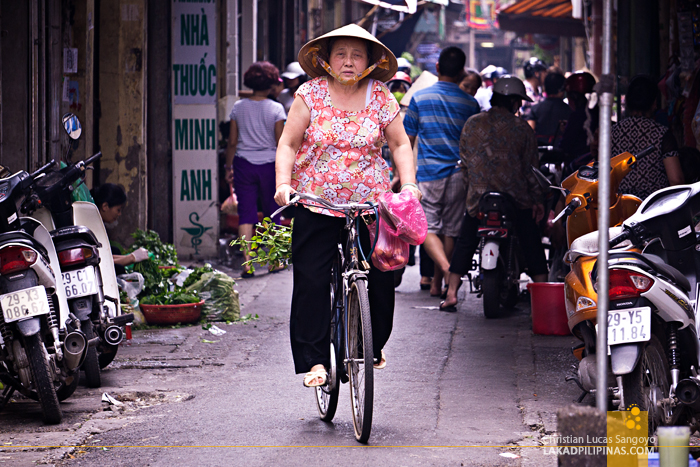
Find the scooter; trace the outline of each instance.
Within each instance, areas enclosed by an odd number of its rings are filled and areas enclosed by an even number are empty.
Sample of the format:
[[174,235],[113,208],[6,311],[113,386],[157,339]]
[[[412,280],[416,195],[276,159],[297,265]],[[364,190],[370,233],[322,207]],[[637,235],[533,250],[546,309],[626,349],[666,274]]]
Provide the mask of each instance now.
[[[700,429],[700,377],[698,373],[698,361],[700,357],[700,343],[698,339],[698,279],[700,275],[700,182],[692,185],[675,186],[656,191],[645,200],[635,214],[623,223],[620,234],[609,241],[611,249],[625,241],[631,244],[626,251],[612,250],[609,255],[610,304],[608,318],[608,342],[610,349],[610,367],[618,386],[613,393],[613,404],[624,410],[634,405],[649,413],[649,434],[653,435],[657,426],[687,424],[695,430]],[[598,264],[592,271],[593,282],[597,280]]]
[[62,414],[59,402],[72,394],[78,384],[77,369],[86,357],[87,339],[80,329],[79,321],[68,313],[58,258],[50,234],[41,222],[29,217],[20,217],[21,213],[32,214],[30,191],[33,184],[53,165],[53,161],[32,174],[22,171],[0,180],[0,266],[0,380],[5,386],[0,401],[0,409],[8,402],[15,390],[41,403],[44,422],[53,424],[61,422]]
[[[99,387],[101,383],[100,369],[106,367],[113,359],[124,336],[123,326],[133,321],[133,314],[122,314],[119,304],[119,296],[113,260],[106,231],[97,207],[92,203],[71,200],[75,183],[83,183],[87,167],[103,155],[99,153],[86,160],[73,163],[38,180],[35,189],[43,207],[34,214],[36,218],[53,229],[51,233],[58,255],[69,309],[80,320],[81,328],[91,344],[83,366],[88,387]],[[63,118],[65,130],[74,142],[80,137],[80,121],[72,114],[66,114]],[[70,149],[65,158],[70,162]]]
[[[582,343],[573,349],[573,353],[580,362],[574,374],[568,376],[566,380],[575,381],[583,391],[579,401],[583,400],[586,394],[595,389],[595,352],[596,340],[595,327],[597,315],[597,294],[591,279],[591,273],[597,257],[598,245],[598,193],[599,171],[597,161],[581,167],[562,182],[562,187],[549,186],[564,192],[566,207],[552,220],[553,224],[566,215],[566,227],[568,250],[564,257],[571,269],[565,278],[565,303],[569,329]],[[612,158],[611,162],[609,219],[612,226],[618,226],[636,211],[641,202],[638,197],[618,193],[618,188],[621,181],[633,167],[636,161],[650,153],[654,148],[648,148],[636,156],[626,152]],[[548,181],[545,177],[535,171],[536,175],[543,185]],[[614,227],[609,231],[613,236],[619,232],[619,227]]]

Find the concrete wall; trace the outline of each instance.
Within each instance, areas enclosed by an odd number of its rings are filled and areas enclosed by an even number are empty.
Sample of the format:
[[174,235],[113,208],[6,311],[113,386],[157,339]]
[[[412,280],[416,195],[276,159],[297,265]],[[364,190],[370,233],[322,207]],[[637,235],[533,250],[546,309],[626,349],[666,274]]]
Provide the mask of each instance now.
[[[29,4],[25,2],[19,2],[1,1],[0,6],[0,23],[3,37],[0,43],[0,84],[1,88],[0,137],[0,164],[7,167],[13,171],[28,169],[28,129],[27,125],[29,116],[30,77],[28,63],[29,51],[28,44],[30,36],[28,32],[29,26]],[[11,64],[21,64],[24,66],[15,66]]]
[[136,228],[147,228],[148,203],[147,198],[146,129],[146,27],[147,9],[146,0],[105,0],[100,2],[99,35],[99,96],[101,112],[99,119],[99,142],[103,155],[100,166],[100,183],[115,183],[123,186],[127,192],[128,201],[118,226],[110,232],[110,238],[126,245],[131,243],[130,235]]
[[148,0],[148,27],[147,80],[147,138],[148,184],[149,201],[148,206],[148,228],[158,232],[162,241],[173,242],[172,219],[173,211],[172,188],[172,160],[170,110],[170,90],[171,30],[170,32],[171,3],[163,0]]

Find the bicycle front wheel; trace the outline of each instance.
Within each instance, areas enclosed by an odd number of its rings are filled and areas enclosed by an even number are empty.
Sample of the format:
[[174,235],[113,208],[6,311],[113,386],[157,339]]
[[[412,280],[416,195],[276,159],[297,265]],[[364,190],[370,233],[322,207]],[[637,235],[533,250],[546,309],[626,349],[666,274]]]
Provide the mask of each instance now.
[[349,291],[347,315],[347,345],[348,351],[347,360],[354,430],[357,441],[365,444],[370,437],[373,409],[373,349],[370,311],[368,295],[365,281],[359,280],[352,283]]
[[318,412],[321,420],[328,422],[332,421],[336,412],[339,395],[340,382],[339,373],[336,361],[336,357],[337,353],[333,342],[331,342],[331,365],[328,371],[329,375],[328,384],[316,387],[315,392]]

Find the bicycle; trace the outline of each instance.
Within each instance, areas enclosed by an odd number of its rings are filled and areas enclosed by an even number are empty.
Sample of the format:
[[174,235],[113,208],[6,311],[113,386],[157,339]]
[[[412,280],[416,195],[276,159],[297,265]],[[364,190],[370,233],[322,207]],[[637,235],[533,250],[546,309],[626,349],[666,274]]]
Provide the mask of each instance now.
[[367,273],[369,269],[369,259],[374,248],[374,244],[366,257],[360,244],[359,233],[359,222],[366,211],[373,211],[377,219],[377,206],[372,203],[333,204],[315,195],[296,193],[287,205],[276,212],[279,212],[288,206],[298,204],[308,206],[303,200],[313,201],[322,205],[327,209],[342,213],[346,215],[345,235],[338,241],[338,253],[334,261],[331,274],[331,362],[327,384],[315,388],[315,398],[320,419],[329,423],[335,417],[339,395],[340,384],[349,382],[355,438],[361,443],[366,443],[370,435],[373,410],[373,373],[374,363],[371,320],[367,284]]

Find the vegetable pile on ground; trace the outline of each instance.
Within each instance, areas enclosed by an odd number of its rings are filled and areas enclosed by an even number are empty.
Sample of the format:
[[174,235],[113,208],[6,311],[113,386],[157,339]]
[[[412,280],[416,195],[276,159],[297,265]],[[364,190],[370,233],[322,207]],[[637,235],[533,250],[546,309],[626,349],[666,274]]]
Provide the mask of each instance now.
[[201,300],[196,291],[186,291],[181,288],[177,288],[180,289],[170,292],[164,292],[160,294],[147,296],[140,300],[140,304],[151,305],[171,305],[184,304],[199,303]]
[[232,321],[240,319],[240,306],[238,294],[234,287],[236,283],[231,277],[220,271],[215,270],[209,264],[205,264],[205,266],[200,268],[196,268],[188,277],[183,286],[185,290],[197,292],[201,298],[205,300],[203,307],[203,313],[209,321]]
[[[213,268],[210,264],[190,270],[177,264],[177,254],[173,245],[162,242],[157,232],[137,230],[133,235],[135,242],[130,251],[143,247],[149,251],[149,259],[137,263],[132,266],[132,271],[143,275],[143,288],[136,296],[140,304],[151,305],[164,305],[197,303],[205,299],[202,312],[204,321],[232,321],[240,319],[240,306],[237,293],[234,289],[235,281],[226,274]],[[188,275],[185,280],[179,279],[182,286],[177,286],[178,278]]]

